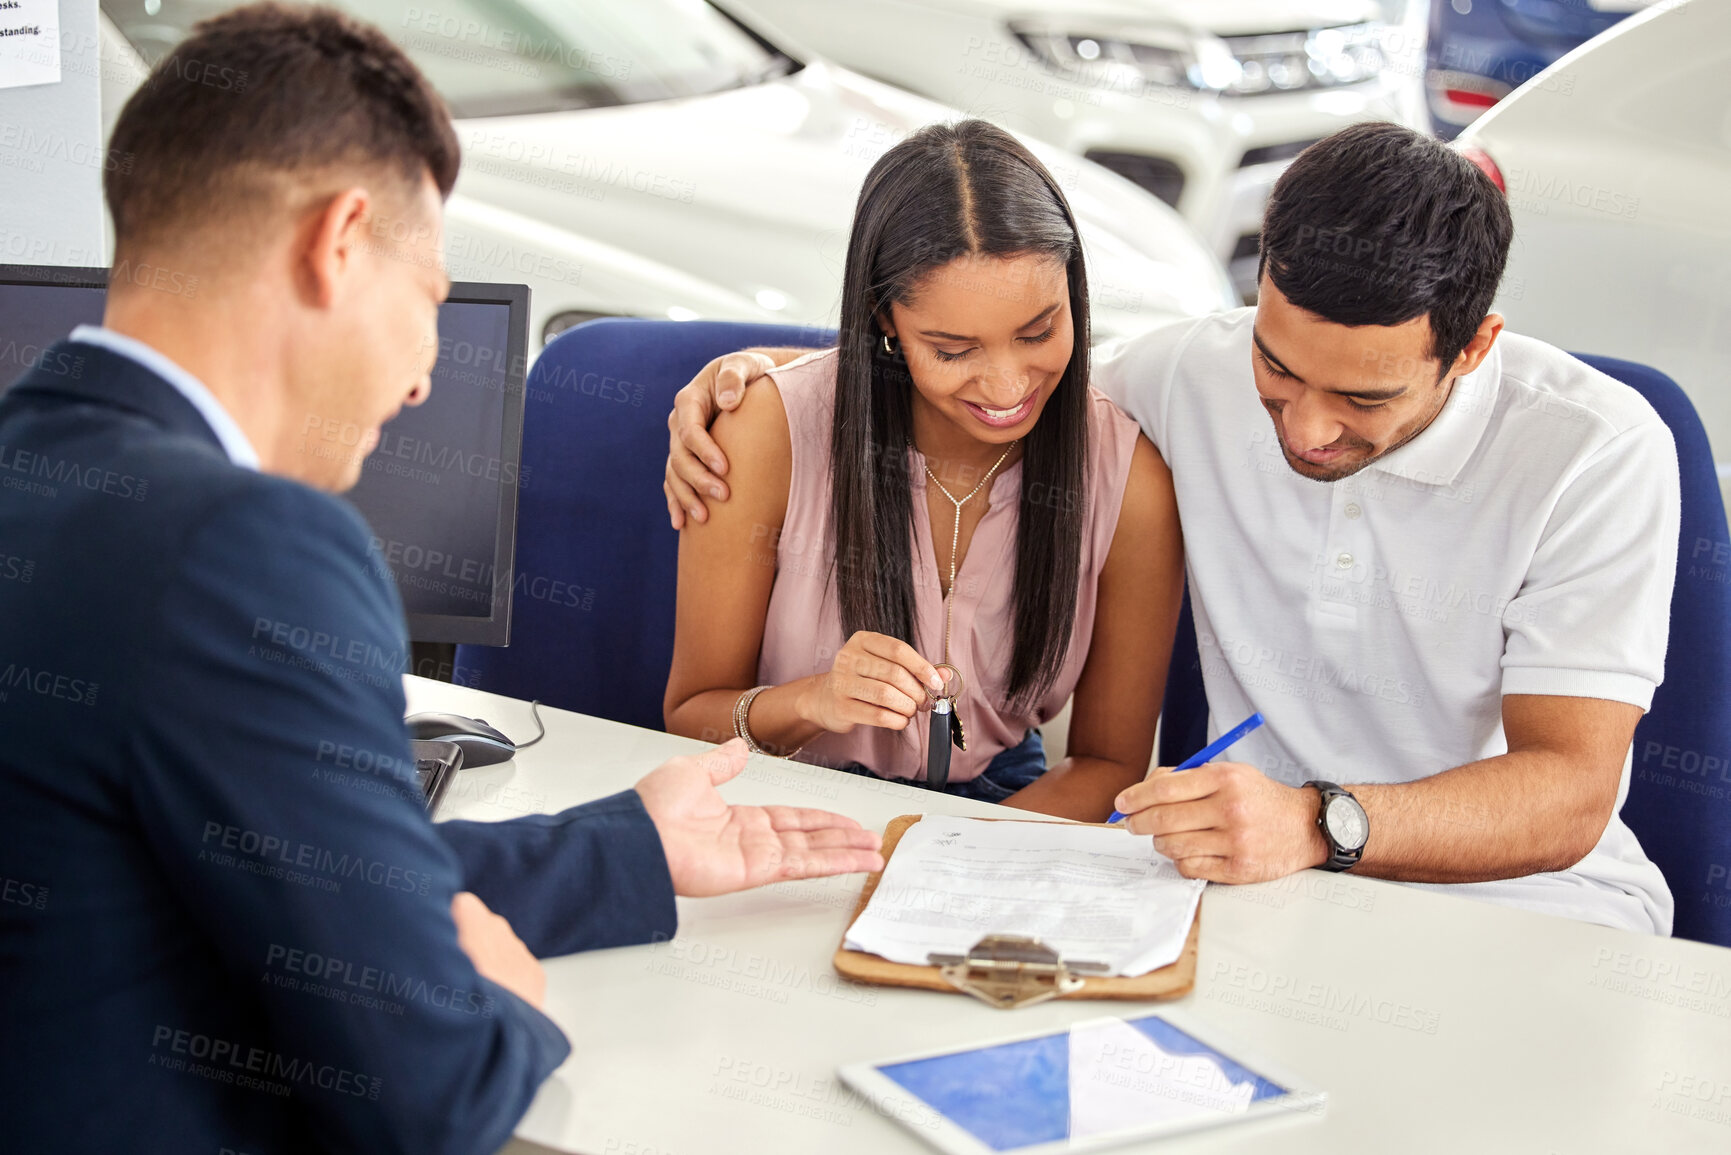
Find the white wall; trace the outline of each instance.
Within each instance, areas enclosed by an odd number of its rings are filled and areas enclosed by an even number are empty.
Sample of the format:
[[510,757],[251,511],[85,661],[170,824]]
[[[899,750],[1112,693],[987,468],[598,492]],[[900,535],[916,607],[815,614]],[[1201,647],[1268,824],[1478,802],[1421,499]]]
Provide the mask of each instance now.
[[105,154],[101,130],[97,0],[59,0],[62,79],[58,84],[0,90],[0,264],[107,265],[101,183],[105,165],[123,162]]

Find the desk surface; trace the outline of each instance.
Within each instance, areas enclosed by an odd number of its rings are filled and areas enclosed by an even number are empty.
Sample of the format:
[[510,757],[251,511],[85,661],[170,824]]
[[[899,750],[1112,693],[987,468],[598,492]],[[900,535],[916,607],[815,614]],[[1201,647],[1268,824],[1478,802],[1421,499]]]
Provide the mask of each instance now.
[[[1525,1153],[1731,1152],[1731,950],[1650,937],[1314,870],[1276,883],[1205,891],[1197,989],[1174,1005],[1330,1093],[1326,1116],[1287,1118],[1138,1148],[1162,1153],[1521,1152]],[[549,960],[547,1010],[572,1040],[574,1054],[545,1084],[516,1134],[553,1149],[602,1155],[919,1152],[931,1150],[838,1082],[839,1065],[1041,1030],[1160,1004],[1054,1003],[1003,1013],[961,995],[855,986],[838,979],[829,963],[865,876],[855,875],[679,903],[680,929],[673,941]],[[439,818],[499,819],[560,809],[628,787],[665,758],[703,748],[700,742],[546,708],[547,739],[504,765],[461,771],[443,802]],[[836,810],[878,830],[899,813],[994,814],[996,807],[763,757],[722,790],[733,802],[802,804]],[[486,718],[510,735],[534,732],[526,703],[408,677],[410,710],[442,709]]]

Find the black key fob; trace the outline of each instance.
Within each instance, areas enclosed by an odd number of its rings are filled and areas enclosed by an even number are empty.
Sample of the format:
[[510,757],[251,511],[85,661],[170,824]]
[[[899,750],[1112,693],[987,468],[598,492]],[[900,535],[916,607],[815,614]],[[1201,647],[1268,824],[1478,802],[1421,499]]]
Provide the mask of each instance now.
[[939,699],[933,706],[929,724],[926,785],[931,789],[942,791],[947,785],[951,757],[952,729],[955,718],[950,702],[946,699]]

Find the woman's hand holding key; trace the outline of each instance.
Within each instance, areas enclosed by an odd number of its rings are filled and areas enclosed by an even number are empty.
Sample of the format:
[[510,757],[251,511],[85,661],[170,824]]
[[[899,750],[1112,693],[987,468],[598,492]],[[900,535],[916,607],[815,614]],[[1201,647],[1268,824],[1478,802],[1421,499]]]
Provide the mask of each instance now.
[[811,680],[795,706],[800,716],[828,732],[847,733],[860,724],[902,730],[932,695],[943,693],[945,681],[934,666],[904,641],[879,633],[860,631],[853,634],[837,654],[830,671]]

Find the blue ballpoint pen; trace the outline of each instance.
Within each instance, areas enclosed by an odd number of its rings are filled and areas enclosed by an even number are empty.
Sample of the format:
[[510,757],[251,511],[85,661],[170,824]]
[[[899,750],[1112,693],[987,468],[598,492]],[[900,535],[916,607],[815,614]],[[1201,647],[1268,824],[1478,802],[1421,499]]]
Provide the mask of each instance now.
[[[1264,724],[1264,717],[1257,712],[1175,768],[1173,773],[1196,768],[1206,764],[1224,753],[1227,749]],[[1117,823],[1127,817],[1115,809],[1108,820],[1108,824]]]

